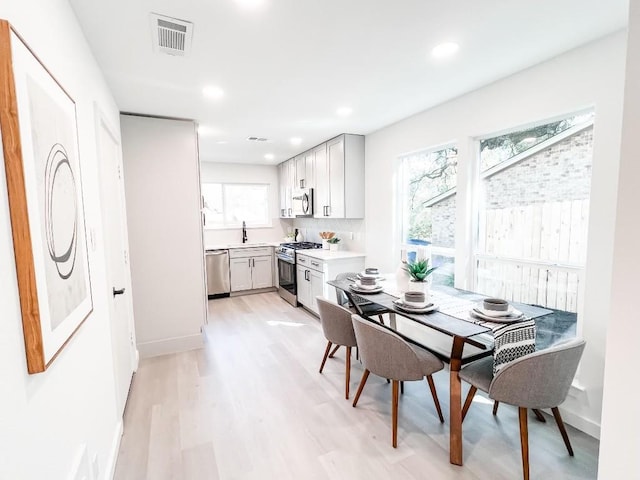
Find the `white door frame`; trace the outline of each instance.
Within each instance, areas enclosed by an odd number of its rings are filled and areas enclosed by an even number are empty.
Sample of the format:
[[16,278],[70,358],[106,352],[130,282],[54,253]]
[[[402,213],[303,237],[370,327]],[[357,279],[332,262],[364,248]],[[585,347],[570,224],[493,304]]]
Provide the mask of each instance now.
[[[123,256],[124,266],[124,286],[126,293],[120,300],[126,302],[125,308],[127,319],[128,335],[130,342],[130,359],[133,374],[138,369],[139,355],[136,345],[130,269],[129,262],[128,235],[126,219],[125,196],[123,173],[122,152],[120,147],[118,154],[117,165],[119,181],[117,186],[119,199],[109,198],[109,191],[105,189],[105,181],[100,182],[101,186],[100,196],[101,200],[101,210],[104,226],[106,226],[109,213],[107,209],[117,201],[120,215],[120,239],[124,252],[113,254]],[[101,130],[107,133],[117,145],[121,146],[121,140],[118,129],[113,127],[98,105],[94,103],[95,120],[96,150],[97,158],[100,163],[99,172],[101,178],[106,179],[114,178],[114,173],[111,166],[100,161],[101,154],[100,149]],[[103,228],[103,239],[107,279],[108,297],[111,301],[113,272],[112,271],[109,233]],[[113,302],[109,301],[109,321],[114,323],[116,315]],[[114,380],[116,387],[116,400],[119,404],[119,385],[116,376],[116,367],[114,362]],[[115,350],[115,343],[118,339],[112,338],[112,350],[114,354],[114,361],[116,361]]]

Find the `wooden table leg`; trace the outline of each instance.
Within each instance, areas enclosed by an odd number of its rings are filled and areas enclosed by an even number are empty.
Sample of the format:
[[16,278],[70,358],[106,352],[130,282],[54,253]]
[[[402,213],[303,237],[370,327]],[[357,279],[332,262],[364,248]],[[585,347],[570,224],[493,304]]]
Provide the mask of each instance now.
[[464,339],[460,337],[454,336],[453,341],[450,366],[450,463],[457,465],[463,465],[462,423],[462,408],[461,381],[458,374],[461,368],[461,361],[464,344]]

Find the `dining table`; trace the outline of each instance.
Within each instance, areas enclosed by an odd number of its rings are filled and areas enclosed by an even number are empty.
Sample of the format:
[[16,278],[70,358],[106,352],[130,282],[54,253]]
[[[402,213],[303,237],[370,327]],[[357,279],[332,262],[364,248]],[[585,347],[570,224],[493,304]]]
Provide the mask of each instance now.
[[[450,407],[449,415],[450,455],[450,463],[463,466],[462,417],[462,387],[459,372],[464,365],[494,354],[494,348],[498,338],[493,335],[505,325],[488,322],[471,315],[471,309],[488,296],[452,287],[435,285],[430,288],[429,295],[434,308],[427,313],[412,313],[400,307],[398,301],[403,295],[402,289],[396,284],[394,275],[381,275],[378,283],[383,286],[382,291],[374,293],[354,289],[356,278],[347,278],[339,280],[329,280],[328,284],[343,292],[356,312],[362,316],[367,317],[363,305],[373,304],[383,307],[389,314],[389,323],[388,327],[408,341],[429,351],[449,365]],[[534,341],[531,348],[535,349],[535,318],[551,315],[552,311],[539,306],[513,302],[509,302],[512,307],[522,312],[523,318],[521,325],[525,328],[533,329]]]

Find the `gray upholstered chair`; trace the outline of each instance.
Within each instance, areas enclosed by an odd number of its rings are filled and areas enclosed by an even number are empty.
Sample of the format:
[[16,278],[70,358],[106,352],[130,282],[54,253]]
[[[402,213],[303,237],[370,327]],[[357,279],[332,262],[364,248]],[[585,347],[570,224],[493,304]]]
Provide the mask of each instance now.
[[[351,363],[351,349],[357,345],[351,318],[352,313],[347,309],[318,295],[316,299],[319,311],[320,321],[324,335],[328,342],[325,351],[319,371],[321,374],[328,357],[332,357],[340,346],[346,346],[345,396],[345,399],[349,398],[350,373]],[[331,347],[335,344],[336,348],[330,353]]]
[[[352,298],[358,305],[365,316],[377,315],[379,319],[380,323],[384,324],[384,319],[383,314],[387,313],[390,311],[382,306],[370,302],[364,297],[352,294]],[[350,309],[354,313],[358,313],[353,305],[351,305],[345,293],[341,289],[336,289],[336,296],[339,304]],[[345,272],[343,273],[337,274],[335,280],[342,280],[350,278],[356,278],[359,273],[351,272]]]
[[353,323],[361,360],[365,369],[353,403],[355,408],[370,373],[392,380],[392,447],[397,448],[397,433],[399,390],[399,381],[406,381],[421,380],[426,376],[440,421],[444,422],[440,405],[433,380],[432,374],[443,369],[444,363],[431,353],[408,342],[387,328],[357,315],[352,315]]
[[491,357],[470,364],[459,372],[460,378],[471,385],[462,413],[463,419],[478,388],[487,393],[490,399],[519,407],[519,416],[523,474],[525,480],[529,480],[529,466],[527,409],[536,409],[551,408],[552,412],[570,456],[573,456],[573,450],[558,408],[560,404],[564,402],[575,374],[585,346],[584,339],[574,339],[519,358],[500,369],[493,377],[493,361]]

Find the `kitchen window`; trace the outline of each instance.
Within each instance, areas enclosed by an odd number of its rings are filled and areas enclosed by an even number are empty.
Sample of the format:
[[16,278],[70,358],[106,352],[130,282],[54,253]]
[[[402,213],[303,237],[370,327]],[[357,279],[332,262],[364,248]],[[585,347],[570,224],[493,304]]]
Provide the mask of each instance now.
[[247,227],[271,227],[271,221],[269,215],[269,184],[215,183],[202,183],[202,188],[204,223],[206,229],[238,228],[242,226],[242,221],[246,222]]
[[409,252],[409,260],[413,260],[420,249],[424,249],[431,258],[432,265],[439,267],[433,274],[433,283],[454,286],[454,276],[456,201],[455,189],[457,180],[457,149],[454,145],[416,152],[401,157],[400,188],[401,196],[402,248]]

